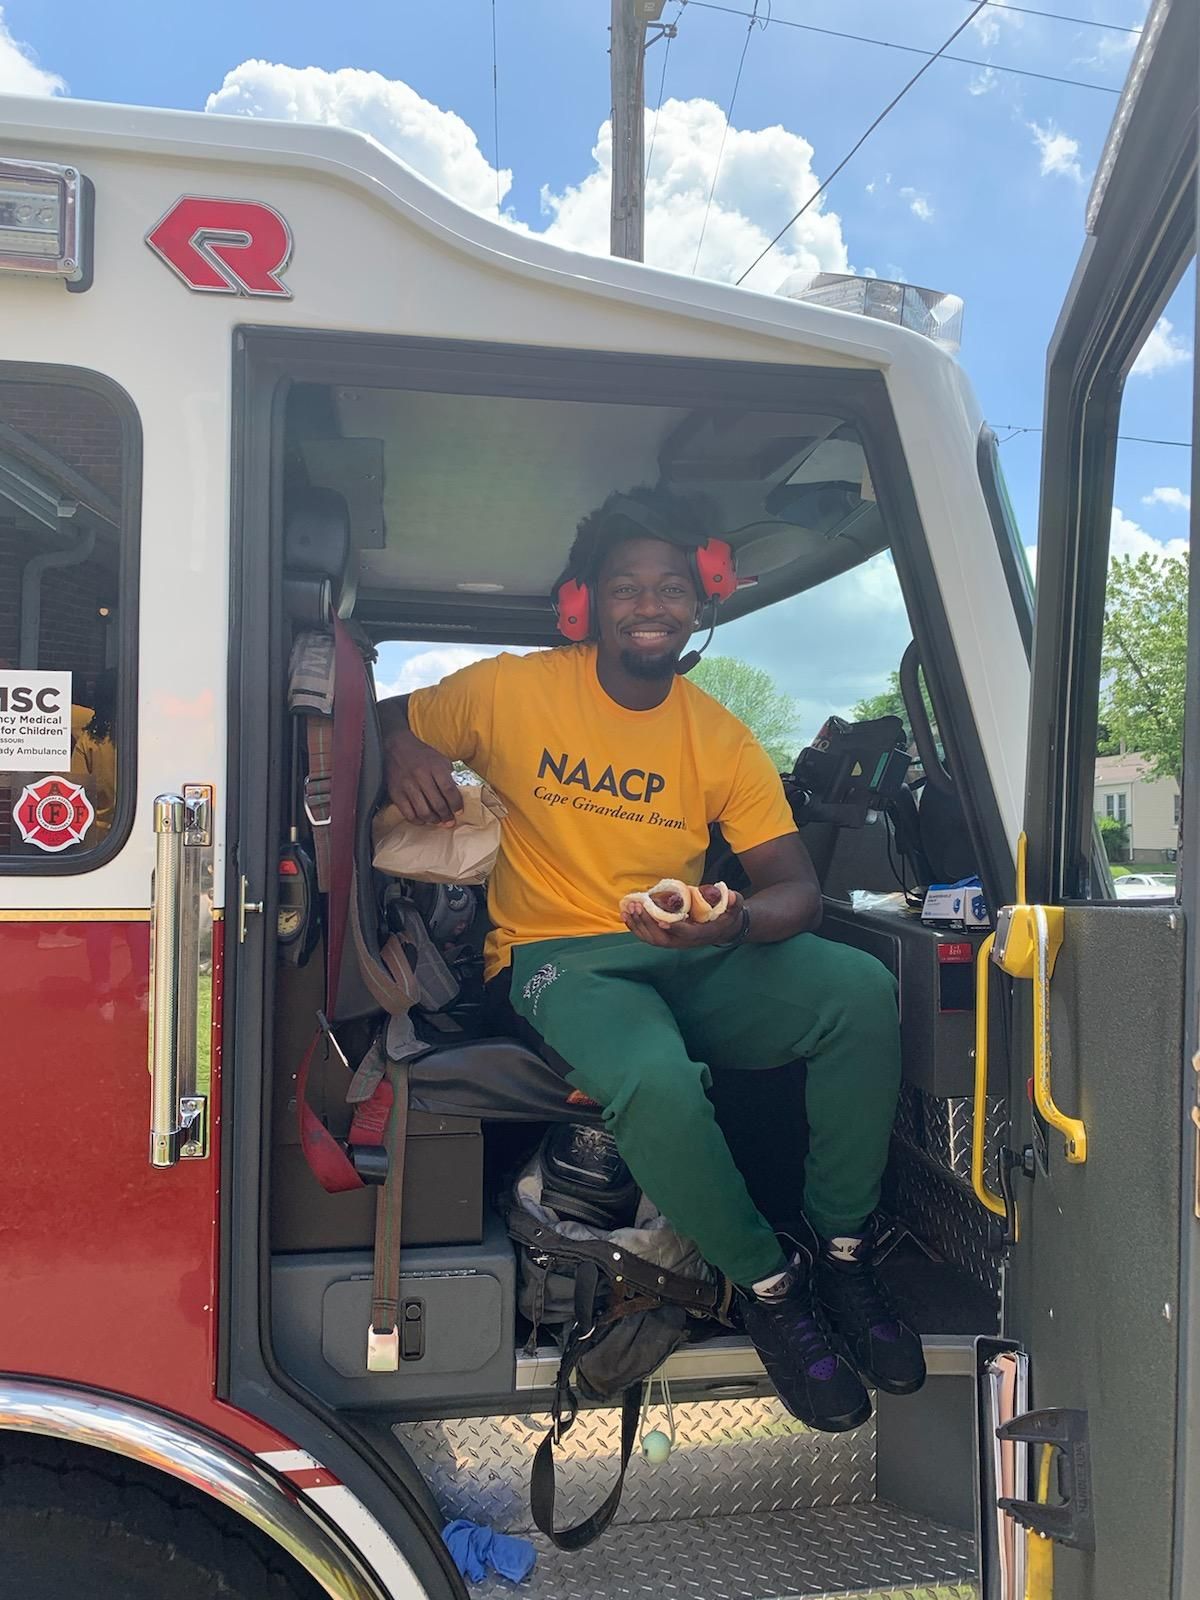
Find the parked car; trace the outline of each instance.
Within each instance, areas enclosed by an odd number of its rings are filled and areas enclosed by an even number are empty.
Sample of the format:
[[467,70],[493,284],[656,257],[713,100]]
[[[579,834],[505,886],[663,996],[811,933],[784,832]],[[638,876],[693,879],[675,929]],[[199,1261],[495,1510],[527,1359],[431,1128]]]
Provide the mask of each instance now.
[[1176,885],[1174,874],[1162,873],[1130,873],[1114,879],[1114,891],[1117,899],[1162,899],[1174,897]]

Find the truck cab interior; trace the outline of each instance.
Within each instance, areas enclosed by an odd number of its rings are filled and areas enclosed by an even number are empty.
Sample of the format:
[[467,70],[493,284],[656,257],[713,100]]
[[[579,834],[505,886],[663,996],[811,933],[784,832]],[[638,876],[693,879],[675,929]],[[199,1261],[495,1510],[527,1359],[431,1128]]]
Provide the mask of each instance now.
[[[271,685],[262,692],[270,758],[262,774],[271,838],[311,854],[315,844],[304,785],[303,737],[288,710],[288,666],[295,638],[340,616],[370,645],[551,648],[558,638],[549,595],[577,521],[613,490],[645,483],[705,491],[736,550],[742,587],[722,609],[712,654],[749,653],[758,634],[786,651],[800,638],[870,637],[888,620],[905,701],[904,718],[840,765],[809,751],[784,781],[826,896],[822,936],[870,950],[899,977],[905,1077],[883,1207],[890,1228],[884,1271],[897,1301],[925,1338],[931,1379],[920,1396],[899,1402],[881,1394],[875,1420],[842,1439],[806,1433],[774,1402],[754,1349],[736,1328],[698,1321],[666,1369],[693,1478],[664,1498],[665,1477],[633,1497],[632,1522],[728,1515],[729,1472],[749,1436],[769,1422],[791,1445],[774,1487],[732,1498],[762,1516],[805,1518],[843,1501],[876,1518],[869,1536],[890,1549],[896,1578],[962,1575],[973,1517],[975,1338],[999,1331],[1001,1226],[971,1189],[975,958],[981,934],[922,924],[916,886],[977,875],[993,897],[1010,870],[993,805],[965,776],[984,770],[952,657],[939,649],[938,596],[886,394],[877,374],[568,355],[399,342],[391,351],[313,340],[285,350],[285,378],[263,351],[263,429],[243,446],[263,467],[268,541],[243,536],[244,605],[261,593],[270,635]],[[466,890],[446,951],[459,993],[437,1013],[413,1013],[425,1052],[411,1060],[404,1165],[401,1356],[396,1372],[366,1371],[377,1185],[326,1194],[307,1165],[299,1134],[299,1077],[322,1009],[332,1026],[313,1051],[303,1098],[336,1139],[348,1135],[347,1075],[379,1029],[379,1006],[344,963],[336,997],[327,997],[318,898],[308,934],[297,934],[289,866],[268,897],[264,1078],[255,1110],[267,1197],[240,1280],[254,1299],[274,1379],[377,1451],[445,1517],[463,1514],[515,1529],[528,1526],[525,1478],[559,1357],[546,1329],[535,1330],[516,1311],[516,1260],[502,1212],[515,1175],[553,1122],[588,1120],[557,1069],[512,1037],[497,1037],[480,1004],[484,893]],[[718,1118],[764,1212],[784,1231],[796,1215],[804,1152],[803,1063],[714,1084]],[[389,884],[372,871],[370,820],[384,796],[379,725],[369,704],[356,828],[358,907],[367,942],[386,940]],[[570,1503],[583,1510],[616,1460],[613,1413],[597,1411],[571,1468]],[[818,725],[854,704],[844,651],[805,688]],[[985,1101],[990,1151],[1004,1111],[999,1078]],[[738,863],[714,837],[711,874],[737,882]],[[916,1473],[908,1457],[937,1436]],[[885,793],[863,774],[889,770]]]

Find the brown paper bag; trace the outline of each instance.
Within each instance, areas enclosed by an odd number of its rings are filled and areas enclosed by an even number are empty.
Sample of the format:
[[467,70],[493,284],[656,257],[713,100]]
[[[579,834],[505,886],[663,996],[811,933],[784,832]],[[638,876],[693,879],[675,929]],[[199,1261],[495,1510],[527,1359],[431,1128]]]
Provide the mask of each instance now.
[[373,824],[374,853],[373,862],[376,869],[387,874],[420,881],[471,885],[484,882],[494,867],[500,844],[501,819],[508,813],[501,800],[487,784],[474,783],[460,785],[464,805],[453,828],[408,823],[391,803],[378,812]]

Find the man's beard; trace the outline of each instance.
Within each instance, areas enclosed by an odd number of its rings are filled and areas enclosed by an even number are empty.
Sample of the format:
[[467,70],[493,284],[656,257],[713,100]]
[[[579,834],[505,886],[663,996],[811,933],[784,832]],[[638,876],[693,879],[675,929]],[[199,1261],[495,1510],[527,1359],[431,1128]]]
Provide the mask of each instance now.
[[630,676],[644,680],[657,681],[673,675],[679,658],[677,651],[667,651],[660,655],[649,656],[639,651],[622,650],[620,654],[621,665]]

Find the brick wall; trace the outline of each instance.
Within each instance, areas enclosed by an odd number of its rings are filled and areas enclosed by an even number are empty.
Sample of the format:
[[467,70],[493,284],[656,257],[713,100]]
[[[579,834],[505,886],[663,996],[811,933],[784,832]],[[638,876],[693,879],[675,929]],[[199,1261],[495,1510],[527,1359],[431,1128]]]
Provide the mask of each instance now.
[[0,421],[26,435],[44,450],[61,458],[66,464],[92,482],[115,502],[121,498],[121,422],[109,403],[93,393],[63,385],[24,383],[0,383]]

